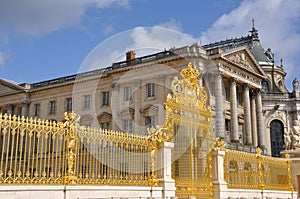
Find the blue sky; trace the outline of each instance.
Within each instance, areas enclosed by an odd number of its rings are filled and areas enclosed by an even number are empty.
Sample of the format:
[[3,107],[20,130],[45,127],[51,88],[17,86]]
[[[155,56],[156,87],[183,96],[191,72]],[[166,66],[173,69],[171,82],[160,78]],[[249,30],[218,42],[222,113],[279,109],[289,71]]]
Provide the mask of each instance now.
[[[270,47],[275,54],[276,64],[282,57],[285,70],[288,74],[286,83],[289,88],[293,79],[300,74],[300,1],[296,0],[215,0],[205,1],[189,0],[185,1],[179,0],[69,0],[62,1],[58,0],[45,1],[31,0],[1,0],[0,5],[0,77],[20,83],[26,82],[31,83],[77,73],[86,56],[99,44],[111,39],[115,35],[130,30],[138,35],[140,44],[155,42],[154,38],[161,35],[154,35],[151,30],[143,27],[161,27],[175,30],[185,34],[194,40],[204,44],[215,41],[223,40],[227,38],[245,36],[251,28],[251,19],[255,18],[255,25],[259,32],[262,44],[265,49]],[[180,43],[174,42],[174,46],[179,47]],[[171,47],[166,43],[166,48]]]

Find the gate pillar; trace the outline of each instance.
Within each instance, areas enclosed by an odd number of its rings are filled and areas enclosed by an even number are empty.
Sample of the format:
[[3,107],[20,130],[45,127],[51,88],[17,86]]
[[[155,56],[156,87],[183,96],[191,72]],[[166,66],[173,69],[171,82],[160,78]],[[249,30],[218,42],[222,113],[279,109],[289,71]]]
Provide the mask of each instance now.
[[175,197],[175,189],[176,191],[175,181],[171,176],[171,167],[172,163],[171,158],[172,154],[172,150],[174,147],[174,143],[170,142],[160,142],[158,145],[158,178],[159,186],[163,187],[163,198],[165,199],[166,198]]
[[215,146],[212,151],[212,174],[213,182],[214,198],[216,199],[223,198],[227,197],[222,194],[222,192],[224,192],[227,188],[227,183],[225,182],[224,173],[224,165],[225,151],[224,146],[225,142],[220,140],[218,137],[215,144]]

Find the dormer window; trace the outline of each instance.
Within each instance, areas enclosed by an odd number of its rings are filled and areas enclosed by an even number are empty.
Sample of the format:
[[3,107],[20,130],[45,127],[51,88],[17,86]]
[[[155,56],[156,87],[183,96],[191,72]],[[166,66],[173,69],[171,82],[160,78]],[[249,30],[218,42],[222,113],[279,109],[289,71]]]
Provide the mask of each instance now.
[[269,93],[269,85],[267,81],[263,80],[262,83],[262,88],[265,93]]

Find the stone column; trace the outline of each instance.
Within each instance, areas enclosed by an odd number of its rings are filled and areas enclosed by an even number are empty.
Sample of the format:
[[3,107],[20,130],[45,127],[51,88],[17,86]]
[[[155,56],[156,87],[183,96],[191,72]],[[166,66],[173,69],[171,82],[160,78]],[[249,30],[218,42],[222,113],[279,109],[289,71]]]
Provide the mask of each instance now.
[[239,142],[238,127],[238,121],[237,106],[237,102],[236,85],[236,79],[234,78],[231,79],[230,92],[230,101],[231,119],[231,141],[234,142]]
[[252,136],[253,146],[256,147],[257,147],[258,144],[257,139],[257,124],[256,109],[256,105],[255,98],[254,94],[252,94],[251,99],[251,116],[252,126],[251,124],[252,130]]
[[12,104],[8,104],[6,105],[7,109],[7,115],[13,115],[13,105]]
[[222,83],[223,85],[222,79],[222,75],[220,72],[218,75],[217,73],[215,84],[215,98],[216,116],[215,121],[216,133],[215,137],[219,137],[223,139],[225,138],[224,123],[225,119],[224,118],[223,97],[222,92]]
[[257,126],[258,142],[258,146],[262,148],[264,145],[264,140],[263,127],[263,123],[262,106],[262,102],[260,89],[257,93],[256,102],[256,106],[257,122]]
[[22,107],[21,116],[27,117],[28,115],[28,110],[29,102],[27,101],[23,101],[22,103]]
[[159,186],[163,188],[163,199],[170,198],[175,196],[175,189],[176,191],[175,181],[171,176],[171,171],[172,159],[171,161],[172,154],[172,150],[174,147],[174,143],[168,142],[160,142],[158,148],[158,178]]
[[246,144],[248,145],[252,145],[252,140],[251,129],[252,131],[251,124],[251,116],[250,103],[249,86],[250,85],[246,84],[244,86],[244,122],[246,138]]

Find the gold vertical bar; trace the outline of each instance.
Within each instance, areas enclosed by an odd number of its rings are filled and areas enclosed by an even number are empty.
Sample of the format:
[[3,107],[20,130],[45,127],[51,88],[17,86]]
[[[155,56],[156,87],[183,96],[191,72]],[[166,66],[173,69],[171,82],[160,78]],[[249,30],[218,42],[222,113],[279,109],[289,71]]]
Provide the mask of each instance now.
[[[95,169],[94,164],[94,157],[93,159],[94,151],[94,140],[92,135],[91,145],[89,154],[90,154],[91,171],[91,178],[93,181],[94,171],[94,167]],[[94,129],[91,130],[93,130],[92,134],[94,134]]]
[[57,142],[58,143],[57,146],[57,154],[59,155],[56,155],[56,160],[57,158],[58,164],[57,178],[59,181],[59,176],[62,176],[63,174],[63,168],[62,163],[63,153],[62,155],[63,151],[62,149],[63,145],[63,140],[64,142],[62,130],[58,125],[59,135]]
[[[32,147],[32,160],[31,175],[33,179],[34,173],[34,164],[38,164],[36,162],[38,161],[37,158],[38,160],[37,155],[38,146],[37,139],[37,132],[36,128],[37,124],[36,123],[36,119],[34,122],[33,136],[33,140],[32,144],[33,142],[31,149]],[[35,156],[36,153],[36,158]]]
[[[4,177],[5,175],[5,179],[7,174],[8,168],[9,158],[8,154],[9,156],[10,142],[10,123],[9,123],[9,126],[7,127],[8,131],[7,132],[7,140],[6,153],[5,166]],[[10,122],[10,121],[10,117],[9,116],[9,120],[8,122]]]
[[59,135],[58,126],[53,127],[57,130],[56,133],[55,139],[54,142],[54,151],[52,152],[53,154],[53,159],[54,165],[55,165],[53,170],[54,172],[54,177],[56,180],[58,172],[57,170],[59,166],[58,163],[58,154],[59,150],[58,152]]
[[104,135],[105,133],[105,138],[104,143],[105,141],[104,150],[104,154],[103,156],[105,165],[104,163],[104,180],[105,184],[106,184],[108,177],[109,172],[108,171],[108,154],[109,156],[108,149],[108,145],[109,145],[107,137],[108,135],[107,136],[107,131],[105,128]]
[[80,154],[79,163],[80,161],[79,166],[79,173],[81,176],[81,178],[85,177],[83,175],[83,160],[84,150],[83,139],[81,136],[80,142],[80,146],[79,144],[80,148],[80,151],[79,156]]
[[47,162],[47,166],[48,170],[46,172],[47,176],[46,174],[47,180],[50,176],[51,169],[53,169],[51,164],[50,162],[51,158],[50,160],[52,152],[50,151],[52,151],[51,146],[51,142],[52,144],[52,148],[53,146],[52,131],[52,129],[50,125],[49,127],[50,128],[49,130],[48,145],[48,152],[47,150],[48,155]]
[[[33,164],[34,158],[31,159],[31,154],[33,150],[31,152],[32,146],[32,138],[34,134],[32,127],[32,125],[30,125],[29,131],[29,135],[27,136],[29,136],[28,140],[29,138],[28,151],[28,160],[27,167],[27,171],[30,172],[30,162],[31,164],[32,165],[30,178],[32,179],[33,173],[32,168],[33,170]],[[32,118],[31,121],[32,123]]]
[[101,162],[102,164],[101,157],[101,147],[102,149],[101,141],[102,131],[100,128],[99,132],[99,136],[97,142],[98,143],[97,146],[97,154],[98,168],[97,175],[97,179],[98,185],[101,181]]
[[[3,135],[2,140],[2,146],[1,157],[0,168],[1,172],[4,172],[4,174],[6,169],[3,168],[4,158],[4,153],[5,145],[6,141],[5,143],[6,137],[6,128],[4,127],[5,128],[1,128],[0,134]],[[5,178],[5,175],[4,176]]]
[[61,140],[60,140],[61,142],[59,146],[60,146],[60,159],[59,157],[60,165],[60,169],[61,175],[62,177],[66,176],[65,160],[66,154],[65,155],[65,150],[66,134],[65,136],[66,132],[65,127],[62,131],[64,132],[61,135]]
[[12,170],[13,164],[12,166],[13,162],[13,155],[14,149],[15,135],[14,130],[13,128],[11,133],[12,137],[12,140],[10,150],[10,163],[9,170],[12,171],[14,170]]
[[16,142],[15,150],[14,163],[13,177],[14,179],[16,178],[17,170],[17,162],[18,158],[17,157],[18,153],[19,139],[20,132],[19,129],[20,131],[19,126],[19,116],[17,121],[14,122],[16,123],[15,126]]
[[[18,172],[21,172],[23,179],[24,177],[25,172],[25,168],[24,166],[22,170],[22,159],[24,163],[25,161],[25,152],[22,150],[25,150],[24,141],[25,129],[21,129],[21,132],[20,137],[21,135],[20,144],[20,149],[19,164]],[[24,120],[22,120],[21,126],[24,128]],[[24,153],[24,158],[22,157],[23,155],[23,151]],[[25,117],[21,118],[24,119],[24,118]]]
[[79,179],[80,169],[79,171],[80,165],[80,155],[81,157],[80,151],[81,145],[81,141],[82,140],[78,139],[77,144],[76,155],[77,153],[76,164],[76,175],[77,179]]
[[44,172],[46,172],[46,167],[48,166],[47,163],[47,145],[49,141],[49,135],[48,133],[50,132],[44,132],[42,138],[43,136],[43,142],[42,147],[43,145],[42,149],[43,149],[42,153],[43,155],[42,157],[43,161],[42,166],[43,164],[43,169],[41,170],[42,174]]
[[[23,167],[23,178],[24,180],[25,176],[27,169],[28,169],[30,168],[26,168],[27,151],[28,143],[28,117],[26,120],[26,125],[24,130],[25,132],[24,137],[25,135],[24,150],[24,156],[23,160],[24,158]],[[29,165],[29,161],[28,159],[28,163]]]

